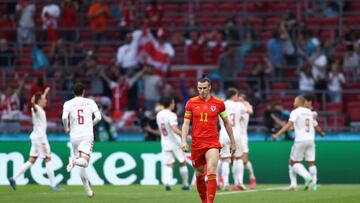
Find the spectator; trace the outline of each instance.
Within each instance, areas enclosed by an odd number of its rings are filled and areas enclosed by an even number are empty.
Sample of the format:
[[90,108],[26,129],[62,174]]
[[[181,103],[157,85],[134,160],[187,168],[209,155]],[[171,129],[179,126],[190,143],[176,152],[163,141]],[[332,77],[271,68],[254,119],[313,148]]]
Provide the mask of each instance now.
[[342,102],[342,87],[345,83],[346,82],[344,74],[340,71],[340,66],[336,61],[332,66],[331,72],[328,75],[328,87],[330,100],[333,102],[339,103]]
[[161,87],[163,86],[161,78],[156,74],[154,72],[153,68],[149,67],[145,67],[145,71],[143,77],[142,76],[144,89],[145,109],[146,110],[150,110],[154,108],[155,104],[159,102],[161,97]]
[[210,58],[210,63],[212,64],[216,64],[221,54],[225,51],[226,44],[227,43],[223,41],[223,33],[219,31],[215,31],[213,35],[214,35],[214,39],[210,39],[213,37],[209,36],[207,38],[207,49],[209,50],[210,54],[211,55],[207,58]]
[[61,19],[60,24],[61,26],[64,30],[62,34],[63,39],[67,42],[74,42],[78,39],[77,38],[75,30],[77,25],[77,13],[79,10],[79,5],[77,1],[73,0],[64,0],[61,5],[62,9],[61,14]]
[[104,91],[104,85],[101,75],[100,77],[101,68],[99,64],[95,63],[91,66],[90,65],[86,72],[86,78],[90,83],[90,94],[94,96],[99,96],[103,95]]
[[157,33],[158,29],[163,27],[163,21],[162,23],[163,17],[163,10],[161,6],[159,5],[157,0],[151,0],[150,5],[147,6],[146,9],[145,15],[147,24],[154,36]]
[[240,40],[240,34],[237,25],[236,18],[237,17],[233,16],[227,19],[226,19],[224,27],[225,39],[229,42],[236,42]]
[[58,40],[53,42],[52,45],[50,53],[50,62],[52,65],[56,62],[63,66],[68,65],[68,53],[67,48],[62,39],[58,39]]
[[221,87],[221,83],[220,78],[216,79],[212,79],[211,88],[211,95],[212,95],[223,100],[225,100],[225,93],[223,89]]
[[82,42],[76,42],[78,43],[71,44],[69,47],[69,63],[70,65],[75,67],[79,65],[85,58],[87,54],[87,53],[84,47]]
[[83,61],[79,64],[76,71],[80,76],[85,77],[86,74],[85,73],[90,69],[98,65],[94,57],[93,52],[94,51],[88,51],[86,54],[86,56]]
[[201,24],[200,26],[200,24],[196,22],[195,17],[196,16],[192,13],[188,15],[188,21],[185,23],[184,28],[184,38],[189,39],[191,38],[191,33],[194,32],[199,33],[200,31]]
[[2,13],[0,17],[0,26],[2,30],[0,33],[0,39],[6,39],[8,41],[13,41],[15,40],[14,37],[15,36],[13,32],[13,31],[15,27],[15,22],[14,24],[13,19],[10,18],[10,14],[8,13]]
[[135,49],[131,46],[132,38],[132,33],[127,33],[125,39],[125,43],[118,49],[116,58],[116,62],[121,68],[126,70],[131,69],[135,69],[139,68],[139,65],[137,60],[136,57]]
[[134,0],[121,0],[119,4],[111,6],[110,11],[112,15],[116,20],[118,25],[121,29],[120,34],[120,40],[124,40],[128,32],[129,33],[133,29],[135,20],[135,4]]
[[235,80],[237,76],[237,73],[235,61],[235,50],[236,48],[234,44],[228,44],[225,49],[225,51],[219,58],[217,68],[218,66],[219,73],[222,79],[224,89],[226,89],[229,87],[234,87],[235,85]]
[[104,0],[95,0],[95,1],[91,6],[89,9],[87,14],[89,18],[91,32],[94,34],[93,40],[100,41],[102,41],[106,39],[106,29],[108,26],[108,20],[110,15],[109,8],[104,2]]
[[[27,86],[27,90],[28,89],[30,88],[31,92],[31,95],[34,95],[39,92],[44,92],[44,90],[48,87],[50,87],[46,84],[47,80],[46,75],[44,74],[39,74],[37,78],[36,83],[33,83],[29,85],[31,86]],[[30,98],[27,99],[30,100]]]
[[8,47],[7,40],[5,39],[0,39],[0,68],[3,69],[12,69],[14,64],[15,55],[13,50]]
[[358,52],[354,50],[354,46],[350,45],[349,47],[348,45],[348,49],[344,56],[343,62],[343,67],[348,78],[351,76],[355,77],[356,75],[356,70],[359,68],[360,64],[360,58]]
[[[106,98],[100,98],[99,105],[99,109],[101,113],[102,118],[100,122],[95,126],[95,135],[94,137],[96,141],[112,141],[116,140],[117,136],[116,127],[113,123],[113,120],[110,115],[111,114],[110,109],[111,111],[111,101],[109,98],[105,97]],[[110,101],[108,103],[107,99],[108,100]]]
[[252,90],[255,90],[255,95],[259,98],[261,99],[264,98],[267,81],[271,75],[272,71],[272,68],[270,60],[269,61],[268,56],[265,55],[263,59],[263,61],[260,61],[254,64],[254,67],[252,72],[251,73],[250,78],[254,79],[253,81],[249,82],[249,84]]
[[100,72],[100,76],[105,80],[112,91],[112,100],[113,112],[117,112],[125,110],[127,110],[128,106],[128,102],[130,98],[128,98],[130,88],[131,88],[142,75],[144,72],[144,70],[142,70],[138,72],[133,76],[132,77],[128,77],[124,75],[118,75],[116,81],[116,82],[111,80],[103,71]]
[[315,87],[315,81],[312,74],[311,68],[312,68],[310,63],[306,63],[305,65],[304,63],[304,68],[299,74],[299,89],[301,92],[302,93],[311,93],[314,91]]
[[[273,109],[271,113],[271,118],[272,118],[274,122],[274,126],[275,132],[276,132],[281,129],[284,125],[286,125],[290,115],[290,113],[288,110],[284,109],[283,105],[281,102],[277,102],[273,105]],[[285,140],[292,140],[292,138],[290,136],[289,132],[286,132],[284,136]]]
[[309,62],[312,66],[312,74],[315,80],[315,88],[321,90],[325,90],[326,88],[326,74],[327,58],[325,54],[324,54],[321,46],[319,42],[317,42],[315,43],[316,47],[316,51],[310,58]]
[[140,124],[145,134],[144,140],[147,141],[159,141],[160,139],[160,133],[156,120],[156,107],[155,107],[149,111],[145,111],[144,113],[143,109],[141,109],[137,112],[137,116],[140,120]]
[[19,119],[21,115],[20,108],[20,94],[22,90],[24,85],[25,79],[20,79],[16,74],[14,79],[19,81],[18,87],[17,88],[7,87],[5,93],[0,96],[1,112],[1,119],[4,120],[14,120]]
[[175,107],[173,111],[179,116],[183,113],[183,107],[181,102],[179,98],[176,94],[171,84],[170,85],[169,83],[164,85],[162,90],[161,101],[164,98],[174,98],[175,102]]
[[187,40],[186,42],[187,56],[187,61],[189,65],[197,65],[204,64],[204,41],[201,39],[199,39],[199,33],[198,33],[194,31],[190,33],[190,40]]
[[283,55],[284,43],[281,39],[280,37],[280,33],[278,29],[274,29],[272,34],[272,38],[268,40],[267,45],[267,50],[269,54],[271,60],[275,69],[281,67],[283,64],[284,66],[284,60]]
[[342,42],[349,50],[350,46],[353,46],[355,42],[357,39],[357,34],[355,30],[351,28],[348,24],[345,24],[343,27],[341,34]]
[[57,33],[58,26],[58,22],[61,12],[59,5],[56,4],[54,0],[47,0],[47,2],[45,6],[43,7],[41,17],[43,23],[42,27],[47,33],[47,40],[48,42],[52,42],[56,41],[60,38],[58,32]]
[[25,44],[34,44],[35,40],[35,18],[34,20],[35,14],[35,9],[36,9],[35,5],[32,0],[21,0],[17,3],[16,8],[16,16],[18,28],[17,29],[17,38],[20,45]]

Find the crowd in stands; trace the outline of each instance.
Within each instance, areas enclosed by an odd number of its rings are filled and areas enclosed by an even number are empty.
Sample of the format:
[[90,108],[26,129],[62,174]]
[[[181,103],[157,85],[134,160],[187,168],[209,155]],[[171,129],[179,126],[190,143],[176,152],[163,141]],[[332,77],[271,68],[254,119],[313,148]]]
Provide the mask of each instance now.
[[[126,121],[114,122],[124,117],[126,110],[135,112],[126,118],[136,117],[145,131],[150,134],[147,139],[151,140],[155,139],[151,119],[162,97],[173,95],[178,103],[176,111],[181,118],[185,101],[196,94],[195,84],[196,76],[184,71],[174,77],[170,66],[177,64],[184,64],[195,67],[211,65],[209,76],[213,81],[213,95],[223,98],[224,90],[229,87],[236,87],[247,94],[254,105],[260,104],[256,119],[252,123],[267,126],[274,115],[266,115],[268,107],[263,103],[271,102],[275,108],[279,109],[279,95],[289,99],[289,95],[279,94],[268,94],[269,90],[280,90],[295,89],[297,93],[317,93],[317,102],[343,104],[343,88],[350,82],[358,82],[360,75],[360,48],[359,21],[342,20],[341,28],[338,22],[345,17],[340,14],[352,11],[357,2],[340,0],[310,2],[305,9],[302,1],[293,1],[280,15],[273,12],[285,4],[280,1],[274,3],[264,0],[247,1],[247,15],[240,14],[245,4],[226,0],[223,7],[215,8],[219,4],[209,1],[172,2],[156,0],[146,1],[125,0],[119,1],[95,0],[10,0],[5,3],[0,3],[0,69],[3,75],[1,87],[1,96],[2,118],[14,118],[8,111],[25,112],[23,120],[29,120],[29,99],[36,91],[42,91],[49,85],[57,90],[52,92],[50,101],[53,108],[48,110],[56,118],[60,115],[61,104],[72,96],[71,91],[72,84],[78,81],[86,82],[88,89],[88,95],[94,98],[100,105],[105,117],[103,126],[109,134],[115,134],[113,127],[119,128],[125,125]],[[154,43],[152,48],[162,57],[148,55],[138,58],[139,44],[145,38]],[[165,64],[157,67],[153,57]],[[301,8],[300,15],[296,7],[299,3]],[[350,117],[355,121],[359,117]],[[279,119],[271,122],[279,123]],[[290,110],[292,106],[285,106]]]

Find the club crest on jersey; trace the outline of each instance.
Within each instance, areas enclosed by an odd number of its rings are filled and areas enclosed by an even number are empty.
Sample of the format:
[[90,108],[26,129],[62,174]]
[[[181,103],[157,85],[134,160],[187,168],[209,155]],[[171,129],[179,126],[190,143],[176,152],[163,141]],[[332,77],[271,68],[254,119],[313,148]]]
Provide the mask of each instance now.
[[211,106],[210,110],[211,108],[211,111],[215,111],[216,110],[216,106]]

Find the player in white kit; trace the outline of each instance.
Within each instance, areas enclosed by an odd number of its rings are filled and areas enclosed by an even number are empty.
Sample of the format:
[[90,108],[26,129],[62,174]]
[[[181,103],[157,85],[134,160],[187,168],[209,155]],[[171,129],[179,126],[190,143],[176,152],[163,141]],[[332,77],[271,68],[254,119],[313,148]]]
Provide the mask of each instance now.
[[88,197],[93,197],[94,193],[91,188],[89,184],[88,178],[85,169],[88,165],[92,150],[93,146],[94,137],[93,130],[93,126],[97,124],[101,119],[101,114],[99,111],[98,107],[94,101],[90,99],[84,98],[85,92],[84,85],[80,83],[76,83],[73,88],[74,98],[64,103],[63,110],[62,119],[64,127],[66,133],[69,133],[71,142],[74,152],[75,157],[69,157],[69,163],[67,166],[67,171],[70,172],[75,165],[80,166],[80,176],[82,180],[84,187]]
[[51,152],[47,137],[46,131],[47,127],[47,123],[46,114],[44,110],[47,104],[47,100],[46,97],[50,89],[51,88],[46,88],[44,93],[39,92],[32,96],[31,100],[32,106],[31,110],[32,114],[33,130],[30,135],[31,143],[30,156],[28,161],[21,166],[19,170],[14,176],[9,178],[10,186],[16,191],[16,179],[21,175],[25,173],[27,169],[28,169],[34,164],[38,157],[44,159],[46,167],[47,174],[50,182],[50,190],[63,190],[60,186],[56,185],[54,172],[51,166]]
[[[283,133],[290,129],[293,125],[295,130],[295,139],[294,144],[291,151],[290,158],[290,164],[292,168],[289,171],[290,180],[293,174],[291,174],[292,170],[297,174],[304,178],[305,182],[305,190],[309,189],[316,190],[316,181],[313,176],[309,173],[301,163],[304,157],[308,163],[315,163],[315,130],[320,133],[321,136],[324,136],[325,134],[318,125],[317,121],[314,118],[313,112],[310,109],[306,108],[306,101],[303,96],[299,96],[295,98],[294,105],[295,109],[290,114],[289,122],[280,130],[275,134],[274,133],[273,138],[277,138]],[[296,190],[296,185],[292,182],[289,189]],[[314,174],[316,178],[316,173]]]
[[180,164],[179,172],[182,178],[182,190],[189,190],[188,175],[188,169],[186,165],[186,158],[184,153],[181,148],[181,130],[178,129],[178,125],[177,116],[173,111],[175,107],[175,102],[173,98],[164,98],[162,102],[165,108],[157,113],[156,118],[157,124],[160,130],[161,138],[162,153],[163,159],[162,161],[164,166],[163,167],[164,171],[163,172],[165,189],[168,191],[171,190],[171,182],[173,178],[173,169],[176,158]]
[[[249,152],[248,141],[248,133],[247,133],[250,115],[253,114],[253,108],[251,104],[246,100],[246,95],[242,94],[239,94],[238,101],[239,102],[244,106],[245,110],[241,116],[240,123],[240,142],[242,153],[242,162],[244,163],[240,163],[243,167],[240,168],[245,169],[246,169],[249,175],[250,185],[250,189],[255,189],[256,185],[256,179],[253,168],[252,164],[249,159],[248,156]],[[245,186],[243,184],[243,178],[244,170],[240,170],[240,175],[239,173],[240,180],[240,184],[245,190]]]
[[241,141],[241,126],[240,122],[242,117],[246,110],[244,105],[238,101],[238,93],[237,89],[233,88],[229,88],[226,93],[226,99],[224,103],[228,114],[230,123],[232,127],[233,132],[236,143],[236,149],[235,153],[231,156],[230,149],[230,141],[225,128],[223,122],[220,122],[221,127],[220,132],[220,141],[222,148],[220,154],[220,160],[218,164],[218,173],[222,173],[217,177],[222,177],[223,181],[223,190],[233,190],[233,188],[229,186],[229,180],[230,162],[233,157],[233,164],[232,171],[234,179],[234,183],[236,187],[241,190],[245,188],[241,179],[239,175],[244,167],[242,160],[243,148]]

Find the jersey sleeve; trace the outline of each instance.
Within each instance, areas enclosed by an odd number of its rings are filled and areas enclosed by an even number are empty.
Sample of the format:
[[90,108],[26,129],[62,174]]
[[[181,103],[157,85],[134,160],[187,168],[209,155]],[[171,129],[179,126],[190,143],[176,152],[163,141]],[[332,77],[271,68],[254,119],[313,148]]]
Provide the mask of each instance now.
[[318,126],[318,123],[316,119],[314,119],[313,122],[314,127]]
[[192,104],[189,100],[186,104],[185,109],[184,118],[187,119],[191,120],[192,118]]
[[227,115],[226,109],[225,105],[223,101],[221,101],[219,105],[219,114],[221,118],[225,118]]
[[289,121],[294,122],[296,121],[297,115],[296,111],[292,111],[290,114]]
[[67,118],[69,114],[70,110],[67,104],[68,103],[64,103],[63,107],[63,111],[62,118]]
[[96,105],[95,101],[92,100],[91,107],[92,114],[93,113],[100,111],[99,110],[97,104]]
[[169,124],[172,125],[177,125],[178,124],[177,119],[177,117],[175,113],[173,114],[169,117]]

